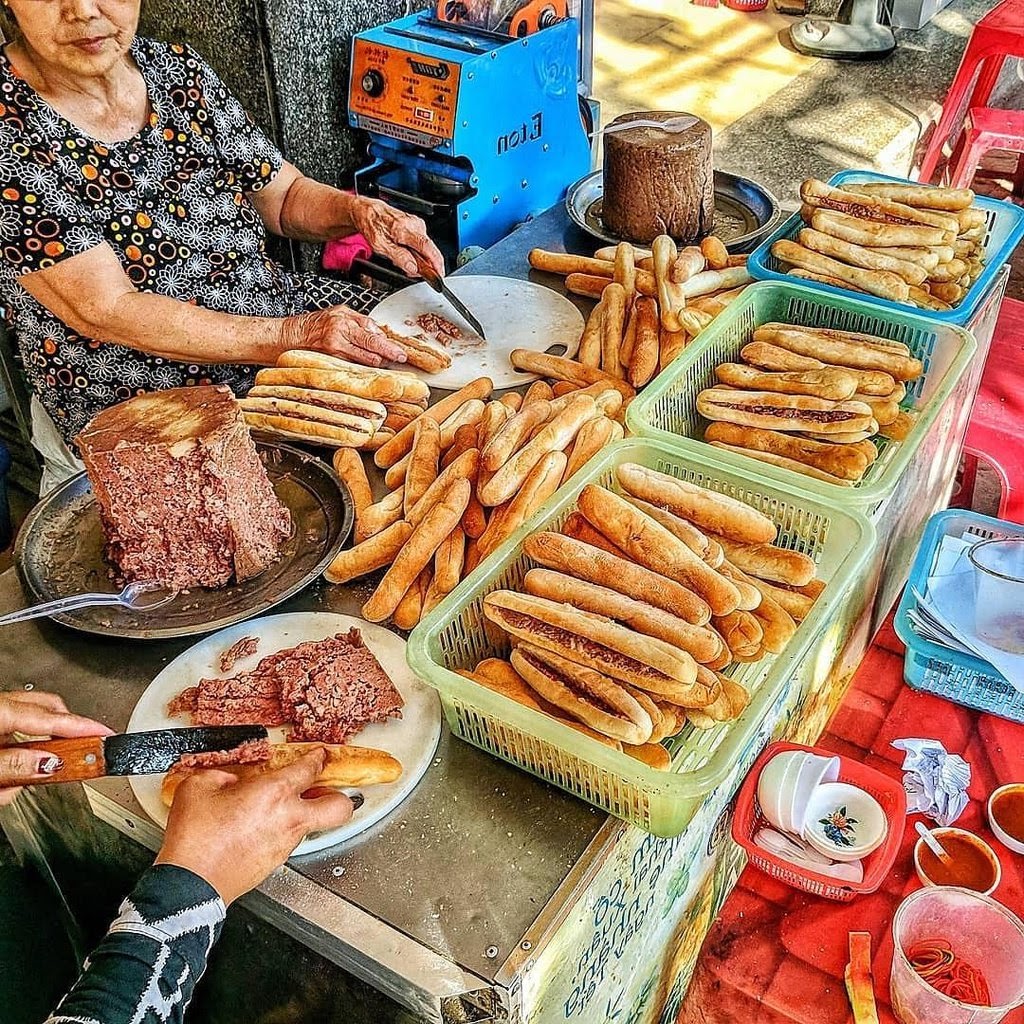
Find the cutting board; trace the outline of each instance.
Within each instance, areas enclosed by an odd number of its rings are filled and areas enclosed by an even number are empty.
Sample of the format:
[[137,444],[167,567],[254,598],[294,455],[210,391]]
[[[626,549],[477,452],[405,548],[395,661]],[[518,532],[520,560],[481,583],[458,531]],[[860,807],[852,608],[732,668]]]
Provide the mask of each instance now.
[[[403,774],[396,783],[363,787],[364,803],[349,822],[339,828],[308,835],[293,853],[293,857],[313,853],[353,838],[395,809],[415,788],[433,759],[440,734],[441,709],[437,693],[417,678],[407,666],[404,640],[386,629],[346,615],[310,612],[274,615],[243,622],[201,640],[165,667],[141,695],[128,724],[128,732],[188,726],[188,715],[173,719],[167,715],[167,703],[202,678],[220,678],[253,669],[262,658],[305,641],[319,640],[358,627],[366,643],[405,700],[402,718],[368,726],[351,739],[351,744],[387,750],[403,764]],[[163,828],[169,814],[159,795],[164,775],[133,776],[129,781],[137,800],[149,816]],[[220,655],[240,639],[250,636],[260,639],[256,653],[237,662],[229,674],[219,670]],[[282,742],[286,736],[283,728],[268,729],[271,742]]]
[[535,375],[521,373],[511,366],[509,355],[515,348],[527,348],[572,357],[576,353],[584,324],[583,316],[569,299],[545,286],[524,280],[494,276],[458,276],[446,278],[446,283],[480,321],[486,335],[486,341],[479,337],[441,295],[423,281],[388,296],[371,312],[372,319],[396,333],[410,335],[421,333],[414,320],[423,313],[435,313],[457,325],[463,335],[444,350],[452,357],[452,366],[432,375],[409,367],[433,387],[455,390],[481,376],[490,376],[497,391],[532,381]]

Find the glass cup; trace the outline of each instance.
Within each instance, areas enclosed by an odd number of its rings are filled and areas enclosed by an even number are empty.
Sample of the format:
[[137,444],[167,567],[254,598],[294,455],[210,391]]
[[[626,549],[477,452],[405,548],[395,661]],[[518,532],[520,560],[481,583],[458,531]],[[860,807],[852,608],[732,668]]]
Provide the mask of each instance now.
[[969,558],[975,569],[975,625],[979,637],[995,647],[1016,654],[1024,654],[1024,537],[1004,539],[993,539],[980,542],[969,549]]
[[[1024,1003],[1024,923],[995,900],[966,889],[953,887],[928,887],[911,894],[897,909],[893,922],[894,951],[890,982],[893,1011],[903,1024],[997,1024],[1014,1008]],[[989,988],[993,1005],[989,1007],[972,1005],[942,994],[917,974],[907,958],[907,951],[919,941],[945,938],[957,954],[982,971]]]

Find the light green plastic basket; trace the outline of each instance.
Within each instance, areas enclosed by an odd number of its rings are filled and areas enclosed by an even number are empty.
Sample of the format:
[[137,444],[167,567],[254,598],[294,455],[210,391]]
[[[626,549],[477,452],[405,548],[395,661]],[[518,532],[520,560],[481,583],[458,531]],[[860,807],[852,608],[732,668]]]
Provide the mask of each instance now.
[[[626,419],[631,433],[671,444],[682,436],[700,441],[709,422],[697,412],[697,393],[716,384],[715,368],[724,362],[740,362],[740,352],[756,328],[772,321],[867,333],[903,343],[925,364],[924,376],[907,385],[907,395],[901,407],[919,413],[907,438],[899,444],[878,436],[879,457],[853,487],[830,483],[738,454],[760,478],[809,491],[830,502],[872,510],[893,493],[969,366],[978,345],[966,330],[901,311],[888,311],[852,298],[826,294],[793,284],[759,283],[752,286],[719,315],[677,359],[630,404]],[[708,447],[708,458],[716,458],[721,450]]]
[[[541,510],[472,574],[411,633],[407,649],[408,661],[415,673],[439,691],[450,728],[459,737],[554,784],[608,812],[662,837],[680,834],[708,792],[723,783],[737,763],[752,763],[760,722],[785,688],[810,688],[825,681],[863,606],[863,566],[875,543],[874,529],[865,517],[856,511],[835,509],[821,499],[797,489],[765,484],[746,470],[702,465],[700,460],[648,440],[630,439],[610,446],[573,477]],[[615,467],[631,461],[741,499],[770,516],[779,527],[779,545],[809,553],[827,587],[783,654],[756,663],[731,665],[726,672],[752,692],[751,703],[739,719],[704,732],[688,726],[667,744],[672,754],[672,770],[660,772],[455,673],[459,669],[471,669],[484,657],[508,657],[509,640],[485,620],[482,608],[485,595],[500,588],[521,590],[523,578],[533,564],[521,550],[527,536],[541,529],[557,530],[574,508],[578,494],[588,482],[614,486]]]

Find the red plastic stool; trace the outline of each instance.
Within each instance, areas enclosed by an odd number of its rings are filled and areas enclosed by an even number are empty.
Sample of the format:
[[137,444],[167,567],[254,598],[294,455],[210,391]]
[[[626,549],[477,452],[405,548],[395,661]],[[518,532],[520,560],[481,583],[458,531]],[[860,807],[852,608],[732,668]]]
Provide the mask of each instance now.
[[964,128],[964,134],[959,147],[959,157],[950,179],[950,188],[969,188],[979,165],[986,152],[993,149],[1013,151],[1019,153],[1024,152],[1024,111],[1007,110],[985,107],[977,107],[969,109]]
[[969,506],[979,459],[989,463],[1000,479],[1001,491],[998,518],[1024,524],[1024,303],[1005,298],[995,331],[964,445],[965,471],[961,480],[958,504]]
[[919,181],[931,181],[945,144],[950,138],[959,136],[965,111],[969,108],[985,107],[992,93],[1006,57],[1011,56],[1024,57],[1024,0],[1004,0],[975,25],[956,74],[945,99],[942,114],[926,150],[919,173]]

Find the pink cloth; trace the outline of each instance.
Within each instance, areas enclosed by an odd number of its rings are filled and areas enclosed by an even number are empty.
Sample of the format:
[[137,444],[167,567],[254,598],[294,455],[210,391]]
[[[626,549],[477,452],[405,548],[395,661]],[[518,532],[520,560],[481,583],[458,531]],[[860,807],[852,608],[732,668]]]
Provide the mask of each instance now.
[[358,259],[368,259],[372,254],[372,250],[363,235],[357,233],[344,238],[332,240],[326,243],[323,254],[322,263],[325,269],[347,273],[351,271],[353,262]]

